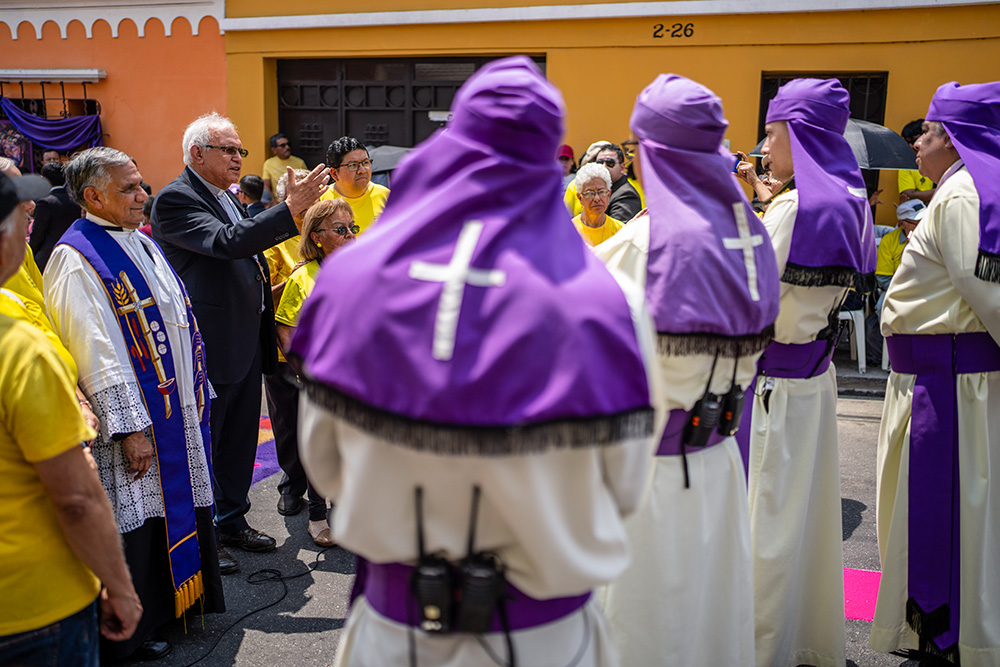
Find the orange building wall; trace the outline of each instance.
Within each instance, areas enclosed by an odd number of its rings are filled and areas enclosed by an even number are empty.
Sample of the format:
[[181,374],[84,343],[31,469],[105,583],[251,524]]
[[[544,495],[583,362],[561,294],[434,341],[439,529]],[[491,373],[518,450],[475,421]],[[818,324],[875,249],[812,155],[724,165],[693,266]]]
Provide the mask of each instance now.
[[[0,51],[3,67],[32,69],[93,68],[105,70],[108,77],[98,83],[87,85],[87,96],[99,100],[105,145],[123,150],[135,158],[145,181],[157,192],[174,178],[183,168],[181,141],[185,126],[197,116],[214,110],[227,114],[227,84],[224,38],[215,19],[207,17],[200,22],[198,35],[194,35],[186,19],[175,19],[168,38],[160,21],[152,19],[145,25],[145,36],[140,38],[135,24],[127,19],[120,24],[118,38],[112,38],[110,24],[100,20],[94,25],[92,38],[87,40],[83,24],[75,20],[68,26],[66,39],[62,39],[54,22],[45,23],[42,40],[37,40],[33,28],[22,24],[18,39],[13,41],[9,27],[0,22]],[[25,96],[41,98],[41,87],[37,84],[24,84]],[[66,97],[83,97],[81,84],[66,84]],[[4,91],[14,97],[20,97],[20,88],[4,84]],[[58,94],[58,85],[46,85],[46,99]]]

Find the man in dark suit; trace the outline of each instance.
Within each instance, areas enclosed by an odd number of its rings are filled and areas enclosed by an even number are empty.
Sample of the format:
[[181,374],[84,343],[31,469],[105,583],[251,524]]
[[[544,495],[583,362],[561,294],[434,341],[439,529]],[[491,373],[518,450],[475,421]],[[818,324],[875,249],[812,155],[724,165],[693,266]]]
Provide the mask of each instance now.
[[608,143],[597,155],[594,161],[604,165],[608,168],[612,182],[610,198],[606,213],[611,217],[624,223],[628,223],[641,209],[641,201],[637,192],[629,182],[624,164],[624,155],[622,150],[618,145]]
[[290,179],[286,201],[250,219],[228,187],[238,182],[245,151],[232,121],[214,113],[197,118],[185,131],[183,145],[186,169],[157,195],[151,218],[153,236],[187,287],[204,340],[209,378],[217,394],[211,405],[211,429],[217,524],[220,536],[220,567],[224,573],[236,571],[237,563],[222,546],[233,546],[257,553],[275,548],[274,539],[250,527],[244,517],[250,506],[247,495],[251,482],[257,444],[261,399],[261,374],[274,372],[277,366],[273,305],[266,262],[260,252],[299,232],[292,217],[301,215],[325,191],[330,172],[321,164],[302,180]]
[[29,243],[39,269],[43,271],[53,249],[63,234],[81,215],[81,208],[72,198],[65,187],[64,167],[60,161],[44,163],[39,173],[53,186],[48,194],[35,202],[34,220],[29,237]]

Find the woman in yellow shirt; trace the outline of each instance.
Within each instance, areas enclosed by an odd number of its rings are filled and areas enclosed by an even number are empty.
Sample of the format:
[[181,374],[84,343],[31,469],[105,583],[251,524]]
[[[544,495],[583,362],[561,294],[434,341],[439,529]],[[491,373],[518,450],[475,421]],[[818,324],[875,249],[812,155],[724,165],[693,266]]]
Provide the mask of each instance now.
[[[335,250],[355,240],[359,227],[355,222],[352,208],[344,199],[320,200],[307,211],[302,225],[298,253],[303,261],[291,274],[287,280],[275,313],[276,328],[280,349],[286,352],[289,348],[302,305],[314,287],[323,260]],[[326,501],[311,485],[307,483],[309,522],[308,531],[315,544],[325,548],[334,544],[328,522]]]
[[575,180],[577,195],[583,206],[583,211],[572,220],[581,235],[590,246],[595,246],[611,237],[623,226],[622,222],[610,217],[606,213],[610,200],[611,180],[608,168],[601,164],[589,163],[578,170]]

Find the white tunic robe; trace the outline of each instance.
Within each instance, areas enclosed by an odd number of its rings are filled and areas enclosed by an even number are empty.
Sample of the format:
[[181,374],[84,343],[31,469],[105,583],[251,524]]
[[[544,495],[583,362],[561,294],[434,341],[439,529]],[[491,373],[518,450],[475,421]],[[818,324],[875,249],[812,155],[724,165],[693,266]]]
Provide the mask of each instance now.
[[[415,563],[417,557],[414,488],[422,485],[426,548],[456,563],[465,556],[473,484],[482,487],[475,548],[495,552],[505,564],[508,580],[526,594],[541,599],[579,595],[615,578],[627,567],[631,556],[621,516],[634,512],[641,498],[654,438],[636,439],[602,447],[549,450],[543,453],[494,457],[444,456],[397,446],[361,431],[319,407],[303,391],[300,412],[300,450],[307,473],[317,489],[336,504],[332,532],[336,542],[375,563]],[[337,664],[349,667],[409,665],[409,635],[415,635],[417,664],[462,667],[494,667],[507,659],[503,633],[430,635],[383,617],[369,606],[362,595],[352,607],[338,652]],[[605,621],[594,599],[580,610],[553,623],[512,633],[519,664],[552,667],[601,667],[619,664]],[[646,360],[647,376],[653,378],[654,348],[653,328],[637,287],[622,284],[633,312],[639,346]],[[654,383],[650,383],[654,407],[657,403]]]
[[[80,386],[102,424],[92,449],[102,482],[110,500],[121,534],[140,528],[148,518],[165,517],[157,459],[141,479],[134,481],[126,469],[128,463],[121,443],[111,441],[112,434],[142,431],[151,439],[151,422],[129,359],[129,352],[116,315],[101,279],[77,250],[61,244],[54,249],[44,274],[44,292],[46,309],[57,333],[79,366]],[[115,227],[108,231],[145,277],[162,316],[175,367],[165,371],[176,376],[175,391],[180,400],[180,417],[183,422],[195,507],[212,506],[213,498],[193,387],[193,363],[188,320],[183,294],[159,247],[144,234]],[[97,223],[108,228],[111,224],[89,215]]]
[[[959,162],[949,170],[930,204],[927,215],[914,231],[887,293],[882,318],[883,335],[987,332],[1000,342],[1000,285],[974,277],[979,241],[979,198],[969,172]],[[960,607],[959,656],[963,667],[1000,666],[1000,575],[996,574],[1000,557],[1000,419],[1000,372],[962,374],[957,377],[958,400],[960,531]],[[918,647],[918,640],[905,621],[905,606],[908,595],[908,482],[910,411],[915,375],[892,372],[889,378],[878,445],[877,531],[883,572],[871,635],[871,647],[884,652]]]
[[[631,567],[604,591],[604,609],[624,665],[754,665],[753,612],[749,522],[744,468],[735,438],[727,438],[716,446],[687,452],[690,488],[685,488],[681,456],[655,456],[646,497],[638,512],[625,522],[635,553]],[[711,373],[712,355],[680,356],[658,355],[660,388],[664,393],[667,411],[677,409],[690,410],[703,395]],[[645,290],[650,223],[645,215],[593,250],[610,268],[624,272]],[[712,382],[712,392],[723,394],[729,390],[733,372],[733,360],[719,358]],[[740,359],[736,382],[746,388],[756,372],[756,357]]]
[[[749,461],[749,501],[753,559],[755,632],[758,667],[795,667],[801,663],[821,667],[844,667],[846,656],[843,579],[842,518],[836,412],[837,393],[835,368],[832,363],[825,373],[809,379],[759,378],[755,391]],[[841,301],[847,289],[839,287],[802,287],[781,283],[779,315],[775,325],[775,341],[788,344],[810,343],[827,324],[829,312]],[[798,205],[797,190],[776,197],[762,220],[774,246],[780,275],[785,272]],[[769,408],[765,408],[763,394],[770,387]]]

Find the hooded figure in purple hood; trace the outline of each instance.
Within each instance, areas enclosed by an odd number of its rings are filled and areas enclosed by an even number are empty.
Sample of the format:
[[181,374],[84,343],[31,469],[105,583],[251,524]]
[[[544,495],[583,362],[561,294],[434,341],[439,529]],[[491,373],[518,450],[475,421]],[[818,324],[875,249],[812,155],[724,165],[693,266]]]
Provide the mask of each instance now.
[[[774,254],[762,224],[750,208],[731,171],[731,156],[720,146],[728,126],[719,98],[700,84],[675,74],[662,74],[637,97],[629,126],[639,146],[634,163],[646,196],[649,212],[594,249],[597,256],[643,285],[658,334],[659,379],[670,414],[654,460],[649,496],[637,514],[625,522],[635,550],[633,566],[608,588],[604,607],[624,665],[748,665],[754,662],[753,595],[745,470],[733,432],[739,421],[740,399],[755,373],[757,359],[771,339],[778,310],[779,278]],[[724,405],[721,425],[700,409],[714,402]]]
[[638,506],[655,436],[654,337],[640,291],[625,278],[618,282],[591,253],[576,232],[563,205],[560,169],[551,158],[562,135],[563,100],[528,58],[518,57],[491,63],[474,75],[456,95],[451,123],[411,153],[394,174],[394,191],[378,226],[327,262],[303,311],[291,351],[303,359],[307,388],[300,419],[302,460],[314,485],[336,503],[333,539],[360,556],[354,598],[338,656],[340,665],[492,665],[513,655],[523,664],[618,665],[605,621],[590,591],[622,574],[630,560],[622,517]]
[[939,184],[924,218],[907,243],[907,249],[886,293],[882,324],[892,366],[879,437],[877,527],[883,573],[870,643],[877,650],[919,649],[927,662],[977,667],[1000,664],[1000,579],[997,575],[1000,545],[1000,438],[995,417],[1000,414],[1000,215],[1000,82],[962,86],[952,81],[938,88],[915,146],[920,172]]
[[764,153],[769,156],[774,177],[787,183],[794,176],[797,189],[777,194],[762,220],[774,247],[782,280],[774,341],[761,356],[754,393],[749,448],[749,498],[754,564],[756,664],[780,667],[808,664],[820,667],[843,667],[846,649],[843,591],[842,525],[836,411],[837,389],[832,357],[839,310],[849,286],[865,291],[874,283],[875,247],[866,191],[857,162],[842,134],[849,116],[849,95],[837,80],[796,79],[784,85],[770,104],[766,118]]

